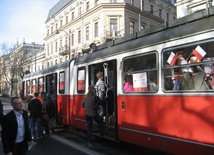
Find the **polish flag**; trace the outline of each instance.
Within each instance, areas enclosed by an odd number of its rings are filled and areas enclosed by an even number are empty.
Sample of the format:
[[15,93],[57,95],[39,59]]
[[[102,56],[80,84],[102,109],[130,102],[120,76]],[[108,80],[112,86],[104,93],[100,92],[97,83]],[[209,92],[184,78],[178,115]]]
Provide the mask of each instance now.
[[198,45],[195,49],[195,51],[194,49],[192,54],[194,54],[199,60],[203,59],[203,58],[206,54],[206,52]]
[[177,58],[177,54],[176,56],[172,51],[167,61],[172,67],[175,63]]

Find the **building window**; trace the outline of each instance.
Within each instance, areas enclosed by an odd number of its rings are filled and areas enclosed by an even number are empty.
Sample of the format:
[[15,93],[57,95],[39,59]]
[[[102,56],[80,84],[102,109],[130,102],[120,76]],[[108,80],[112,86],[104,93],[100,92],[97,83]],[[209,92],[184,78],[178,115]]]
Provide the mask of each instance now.
[[53,33],[53,25],[51,28],[51,33]]
[[55,27],[56,31],[58,28],[58,24],[56,22]]
[[117,3],[117,0],[112,0],[109,2],[113,3]]
[[134,32],[134,22],[132,20],[130,23],[130,34],[133,34]]
[[62,20],[60,20],[60,27],[62,27]]
[[72,22],[74,19],[74,12],[72,12],[71,17]]
[[51,44],[51,54],[53,54],[53,44]]
[[78,10],[78,16],[81,16],[81,7],[79,7]]
[[89,0],[86,4],[86,11],[89,11]]
[[62,58],[60,58],[60,64],[62,62]]
[[167,13],[167,21],[169,21],[169,13]]
[[81,30],[79,30],[78,33],[78,43],[81,43]]
[[47,62],[47,67],[49,67],[49,62]]
[[65,49],[63,50],[68,50],[68,45],[69,47],[68,42],[68,37],[66,37],[65,40]]
[[57,52],[58,51],[57,42],[55,42],[55,52]]
[[86,29],[86,40],[89,40],[89,26],[87,26]]
[[162,15],[162,11],[163,10],[159,9],[159,16],[161,19]]
[[141,5],[141,9],[143,12],[144,8],[144,0],[142,0]]
[[55,64],[57,64],[57,58],[55,61]]
[[72,34],[71,37],[71,46],[74,46],[74,34]]
[[60,39],[60,51],[62,51],[62,39]]
[[143,25],[141,25],[141,30],[142,32],[145,28],[145,26]]
[[94,33],[95,31],[94,37],[98,37],[98,23],[97,21],[94,25]]
[[99,0],[95,0],[94,2],[95,6],[98,5]]
[[114,37],[115,36],[117,36],[117,19],[115,18],[111,18],[110,21],[110,35]]
[[153,5],[150,5],[150,13],[153,13]]
[[49,28],[47,31],[47,37],[49,34]]
[[66,24],[68,24],[68,16],[66,16]]
[[130,0],[131,5],[134,5],[134,0]]
[[47,46],[47,54],[49,57],[50,53],[49,46]]

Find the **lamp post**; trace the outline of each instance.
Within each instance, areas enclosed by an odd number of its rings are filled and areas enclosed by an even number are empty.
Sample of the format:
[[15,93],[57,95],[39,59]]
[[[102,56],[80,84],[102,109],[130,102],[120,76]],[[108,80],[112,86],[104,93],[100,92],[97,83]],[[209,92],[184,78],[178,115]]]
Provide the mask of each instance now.
[[[68,41],[68,49],[69,59],[70,61],[70,31],[69,29],[69,33],[64,30],[56,30],[56,34],[59,34],[60,31],[64,31],[63,32],[67,34],[65,35],[67,35],[69,40]],[[63,55],[62,53],[61,55]]]

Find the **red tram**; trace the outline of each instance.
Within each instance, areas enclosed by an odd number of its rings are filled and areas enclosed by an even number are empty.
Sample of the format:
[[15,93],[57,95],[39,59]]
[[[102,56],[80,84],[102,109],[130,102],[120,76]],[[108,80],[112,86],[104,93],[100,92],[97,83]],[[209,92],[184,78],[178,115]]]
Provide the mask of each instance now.
[[[106,125],[105,137],[109,139],[131,143],[177,154],[214,155],[214,46],[214,7],[209,9],[168,23],[167,25],[163,25],[140,32],[125,38],[119,39],[97,47],[97,51],[83,55],[72,60],[59,64],[50,67],[34,73],[29,74],[24,77],[23,84],[25,94],[33,93],[33,91],[44,91],[50,94],[54,98],[57,108],[57,117],[58,123],[81,129],[86,130],[86,124],[84,116],[84,110],[81,106],[82,99],[86,94],[88,85],[95,85],[97,79],[95,74],[99,71],[104,72],[108,95],[106,107],[106,113],[105,117]],[[128,75],[131,76],[133,88],[131,91],[124,91],[123,86]]]

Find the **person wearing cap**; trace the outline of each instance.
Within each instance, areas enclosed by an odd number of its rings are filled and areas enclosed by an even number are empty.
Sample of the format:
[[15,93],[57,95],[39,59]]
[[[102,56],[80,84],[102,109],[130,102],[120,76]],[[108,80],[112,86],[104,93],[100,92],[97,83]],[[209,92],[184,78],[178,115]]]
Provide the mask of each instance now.
[[87,125],[88,130],[87,131],[88,146],[91,147],[93,127],[93,120],[99,125],[99,129],[101,137],[105,136],[104,135],[104,129],[101,117],[100,116],[97,112],[95,106],[96,108],[96,101],[97,96],[95,95],[95,91],[94,87],[90,85],[88,88],[88,92],[86,96],[83,100],[82,102],[82,106],[85,110],[85,117]]

